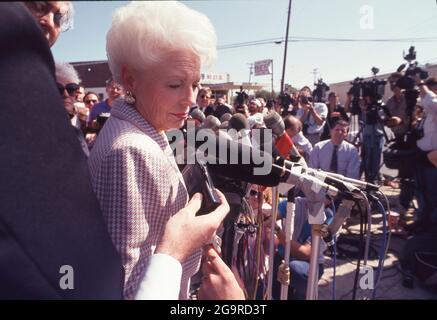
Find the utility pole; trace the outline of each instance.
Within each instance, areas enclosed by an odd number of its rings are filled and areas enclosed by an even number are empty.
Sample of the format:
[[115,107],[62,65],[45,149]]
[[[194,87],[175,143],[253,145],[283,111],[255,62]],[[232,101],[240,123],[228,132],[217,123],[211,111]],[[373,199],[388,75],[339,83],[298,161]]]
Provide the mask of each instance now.
[[292,0],[289,0],[289,6],[288,10],[287,23],[285,41],[284,55],[283,64],[282,77],[281,82],[281,86],[280,91],[282,95],[284,88],[285,71],[286,67],[287,50],[288,44],[289,25],[290,23],[290,17],[292,2]]
[[316,85],[316,79],[317,81],[316,77],[317,79],[318,69],[316,68],[314,68],[312,73],[314,74],[314,85]]
[[248,66],[249,64],[249,71],[250,69],[249,74],[249,83],[251,83],[251,77],[253,73],[254,63],[247,63]]

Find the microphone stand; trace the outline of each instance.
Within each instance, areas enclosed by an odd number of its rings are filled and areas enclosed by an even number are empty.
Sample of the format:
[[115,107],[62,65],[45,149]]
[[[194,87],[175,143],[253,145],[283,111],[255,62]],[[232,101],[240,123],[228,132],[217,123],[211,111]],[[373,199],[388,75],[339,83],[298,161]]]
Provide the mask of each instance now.
[[[323,222],[324,222],[324,210],[318,210],[318,212],[314,212],[308,216],[308,221],[311,226],[311,232],[312,236],[311,241],[311,248],[310,263],[308,275],[307,289],[306,296],[306,300],[318,300],[318,279],[319,267],[318,260],[320,245]],[[324,202],[320,201],[320,205]]]
[[272,205],[271,224],[270,226],[271,230],[269,248],[269,268],[268,277],[267,296],[267,300],[272,300],[272,290],[273,280],[274,258],[274,247],[275,229],[277,214],[279,198],[278,186],[274,186],[276,187],[272,187]]
[[261,255],[262,238],[263,232],[263,224],[264,218],[262,210],[262,208],[264,200],[264,196],[263,190],[262,192],[259,185],[258,187],[258,212],[257,217],[258,227],[258,231],[256,239],[256,259],[254,277],[255,275],[255,285],[253,289],[253,294],[252,299],[256,301],[256,295],[258,286]]
[[[293,187],[288,191],[287,198],[286,220],[285,223],[285,246],[284,263],[289,271],[290,252],[291,242],[294,231],[295,204],[295,188]],[[288,277],[287,281],[282,283],[281,288],[281,297],[280,295],[281,300],[288,300],[288,288],[290,284],[292,275],[288,271]]]

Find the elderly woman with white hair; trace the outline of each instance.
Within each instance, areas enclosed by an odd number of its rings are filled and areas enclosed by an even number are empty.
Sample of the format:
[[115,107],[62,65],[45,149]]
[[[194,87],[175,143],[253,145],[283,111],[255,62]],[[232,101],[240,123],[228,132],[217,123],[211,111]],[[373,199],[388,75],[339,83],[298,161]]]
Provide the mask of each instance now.
[[[111,115],[99,135],[89,158],[89,165],[93,185],[114,244],[121,256],[125,272],[124,296],[128,299],[134,298],[138,291],[142,276],[147,268],[148,258],[153,254],[169,218],[185,207],[188,201],[187,190],[165,134],[166,130],[180,128],[188,117],[189,109],[195,102],[200,80],[200,65],[212,62],[216,56],[216,37],[214,29],[207,17],[177,2],[133,2],[115,11],[111,28],[107,34],[107,52],[109,65],[115,79],[125,87],[125,97],[117,99],[113,104]],[[202,251],[198,250],[183,262],[179,298],[184,299],[188,298],[191,277],[199,270]],[[177,276],[169,272],[167,279],[158,279],[164,283],[177,280]],[[219,209],[229,211],[225,197],[220,193],[222,204]]]

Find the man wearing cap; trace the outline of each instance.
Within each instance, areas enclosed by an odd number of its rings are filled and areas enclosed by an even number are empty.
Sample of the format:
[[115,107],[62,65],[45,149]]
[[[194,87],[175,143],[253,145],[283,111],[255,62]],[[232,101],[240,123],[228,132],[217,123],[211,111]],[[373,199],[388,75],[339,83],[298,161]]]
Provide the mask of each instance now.
[[263,114],[259,112],[259,111],[261,107],[261,102],[257,99],[253,99],[249,101],[248,109],[249,113],[248,122],[250,129],[263,127],[262,126],[264,125]]

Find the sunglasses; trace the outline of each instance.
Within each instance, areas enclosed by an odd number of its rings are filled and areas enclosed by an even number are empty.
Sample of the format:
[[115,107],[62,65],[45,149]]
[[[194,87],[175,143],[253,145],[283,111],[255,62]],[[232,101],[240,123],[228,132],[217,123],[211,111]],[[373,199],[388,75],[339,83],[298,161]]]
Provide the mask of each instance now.
[[91,99],[89,100],[85,100],[84,103],[86,104],[90,104],[92,101],[92,103],[96,103],[99,101],[95,99]]
[[68,95],[73,96],[74,96],[75,92],[79,87],[79,85],[74,83],[70,83],[65,85],[65,86],[59,83],[57,83],[57,87],[61,96],[63,96],[64,92],[64,90],[67,90]]
[[251,196],[255,196],[259,193],[257,191],[252,189],[252,191],[251,189],[249,193],[250,195]]

